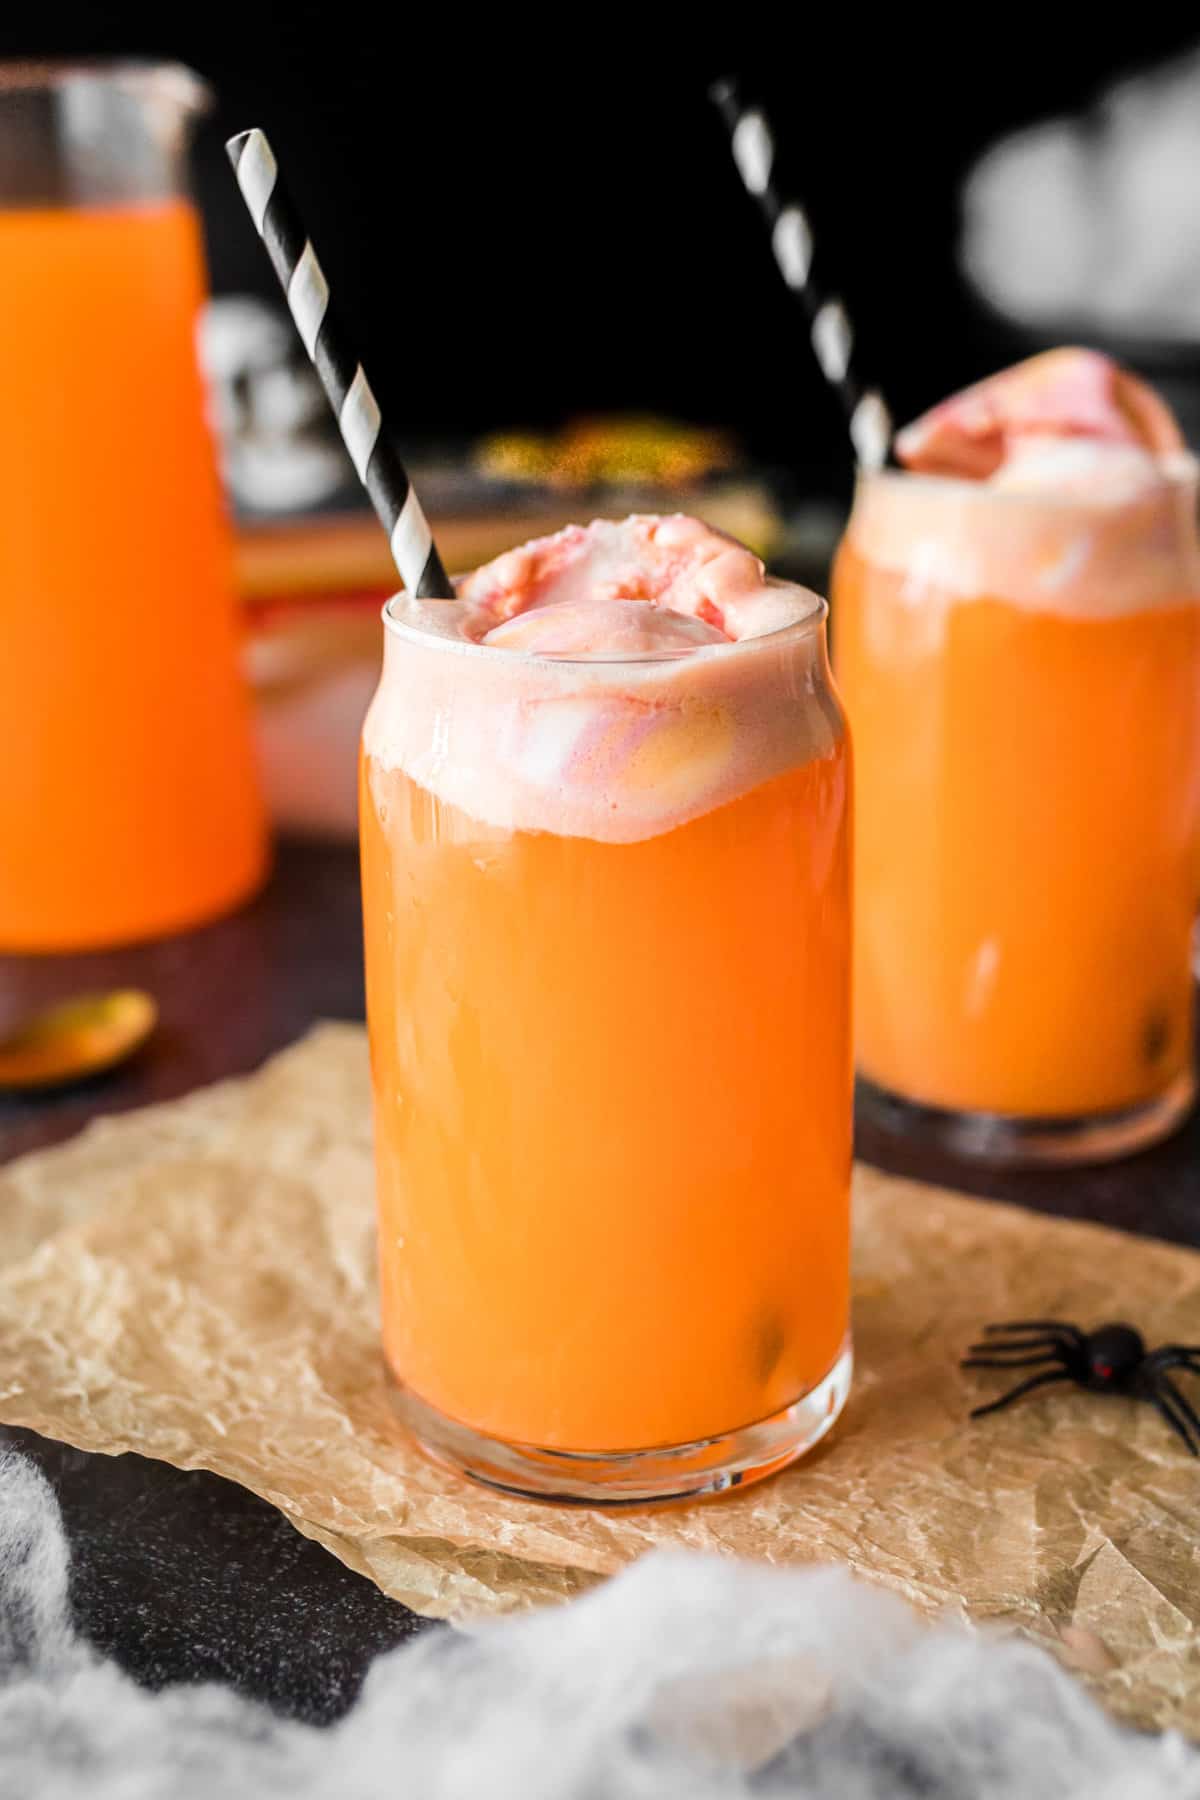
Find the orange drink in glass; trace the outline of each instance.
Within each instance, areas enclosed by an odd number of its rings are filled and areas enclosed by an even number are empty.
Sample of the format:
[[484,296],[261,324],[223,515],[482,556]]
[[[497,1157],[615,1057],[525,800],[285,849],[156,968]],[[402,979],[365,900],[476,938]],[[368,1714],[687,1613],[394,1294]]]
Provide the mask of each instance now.
[[155,935],[210,917],[245,896],[264,873],[265,835],[237,637],[231,553],[197,359],[196,328],[206,289],[198,218],[178,190],[176,161],[193,92],[182,72],[91,68],[8,73],[0,85],[0,548],[0,755],[8,772],[0,790],[0,947],[9,950],[67,950]]
[[833,598],[837,674],[855,732],[857,767],[856,1047],[865,1105],[876,1123],[1002,1161],[1079,1160],[1110,1156],[1149,1142],[1175,1125],[1193,1101],[1193,988],[1188,955],[1196,898],[1194,850],[1200,806],[1200,554],[1196,533],[1196,468],[1182,451],[1146,469],[1101,458],[1077,444],[1046,452],[1045,481],[985,480],[891,470],[863,477],[834,573]]
[[[361,803],[365,930],[376,1127],[384,1347],[404,1416],[423,1443],[464,1471],[514,1491],[604,1503],[715,1491],[783,1466],[826,1431],[848,1390],[848,1207],[850,1160],[848,750],[825,663],[823,603],[803,590],[772,585],[761,634],[659,642],[621,650],[588,613],[595,561],[586,543],[560,584],[575,596],[559,606],[539,575],[517,586],[523,611],[483,643],[468,603],[389,604],[383,677],[364,732]],[[652,521],[654,543],[636,542],[633,574],[616,582],[642,597],[599,604],[679,618],[636,576],[670,521]]]

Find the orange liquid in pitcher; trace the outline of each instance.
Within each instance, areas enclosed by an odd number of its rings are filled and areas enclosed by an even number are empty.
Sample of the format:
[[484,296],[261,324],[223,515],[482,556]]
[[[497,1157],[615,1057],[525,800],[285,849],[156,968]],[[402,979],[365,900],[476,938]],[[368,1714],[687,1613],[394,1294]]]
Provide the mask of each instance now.
[[264,864],[263,820],[253,764],[247,701],[239,674],[230,552],[197,364],[195,331],[205,289],[197,220],[187,203],[169,202],[139,207],[0,211],[0,758],[0,947],[50,949],[103,943],[169,930],[223,909],[255,885]]
[[694,821],[634,844],[479,827],[404,776],[364,759],[362,789],[364,903],[379,1182],[383,1325],[386,1354],[399,1380],[446,1415],[495,1436],[552,1448],[615,1450],[684,1443],[769,1417],[818,1382],[836,1361],[847,1325],[850,1043],[847,1010],[849,938],[846,748],[837,748]]
[[1192,1038],[1192,991],[1188,948],[1195,905],[1194,844],[1200,777],[1196,700],[1200,684],[1200,606],[1186,600],[1107,617],[1065,617],[992,598],[961,599],[926,588],[915,605],[900,573],[874,566],[843,544],[833,584],[836,665],[856,744],[856,1026],[858,1065],[868,1078],[903,1097],[940,1107],[1028,1116],[1065,1116],[1112,1111],[1159,1095],[1189,1066]]

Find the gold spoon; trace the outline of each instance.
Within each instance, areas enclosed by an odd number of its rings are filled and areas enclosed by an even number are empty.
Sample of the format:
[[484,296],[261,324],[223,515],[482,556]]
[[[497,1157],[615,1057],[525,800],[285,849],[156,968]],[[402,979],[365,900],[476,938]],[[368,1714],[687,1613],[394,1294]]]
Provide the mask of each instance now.
[[33,1014],[0,1039],[0,1091],[17,1091],[47,1088],[78,1080],[116,1066],[138,1050],[153,1032],[159,1018],[155,999],[144,991],[129,989],[76,997]]

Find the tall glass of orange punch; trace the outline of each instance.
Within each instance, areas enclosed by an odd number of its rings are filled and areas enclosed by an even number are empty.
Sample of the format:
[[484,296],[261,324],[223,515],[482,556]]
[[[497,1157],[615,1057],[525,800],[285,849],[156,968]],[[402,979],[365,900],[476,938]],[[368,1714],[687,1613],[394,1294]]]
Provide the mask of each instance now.
[[473,1476],[520,1493],[598,1502],[662,1498],[717,1490],[770,1473],[816,1442],[838,1415],[848,1388],[848,1203],[851,1151],[849,768],[845,728],[826,668],[823,602],[803,589],[767,580],[753,555],[692,520],[643,518],[570,530],[513,552],[464,580],[457,601],[389,603],[383,677],[364,730],[361,801],[365,928],[376,1127],[384,1346],[403,1416],[428,1449]]
[[855,734],[858,773],[856,974],[858,1059],[867,1113],[883,1126],[997,1159],[1031,1162],[1101,1158],[1161,1137],[1189,1108],[1194,1093],[1190,938],[1196,901],[1195,848],[1200,809],[1200,561],[1196,527],[1197,471],[1167,411],[1151,392],[1094,353],[1060,350],[1033,360],[936,409],[897,440],[908,469],[864,476],[834,574],[835,663]]

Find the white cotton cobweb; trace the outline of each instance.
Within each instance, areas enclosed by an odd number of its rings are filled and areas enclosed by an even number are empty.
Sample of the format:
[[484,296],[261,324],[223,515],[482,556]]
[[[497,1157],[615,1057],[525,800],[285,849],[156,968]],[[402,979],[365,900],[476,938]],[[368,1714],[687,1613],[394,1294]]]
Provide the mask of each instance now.
[[1200,1795],[1200,1758],[1177,1737],[1145,1738],[1119,1730],[1047,1656],[1029,1646],[949,1627],[927,1630],[899,1600],[860,1585],[839,1569],[785,1570],[685,1555],[654,1554],[604,1587],[565,1607],[492,1624],[474,1634],[432,1632],[376,1661],[356,1709],[330,1730],[277,1720],[264,1708],[213,1685],[148,1693],[77,1638],[68,1619],[67,1552],[53,1492],[26,1460],[0,1457],[0,1793],[45,1800],[86,1795],[91,1800],[201,1800],[283,1794],[295,1800],[647,1800],[909,1800],[1193,1800]]
[[1161,66],[1117,83],[1085,114],[1042,121],[993,144],[971,171],[964,186],[962,261],[973,283],[995,307],[1016,319],[1048,327],[1066,321],[1133,335],[1154,334],[1185,341],[1200,337],[1200,234],[1196,227],[1196,170],[1200,149],[1200,50],[1200,46]]

